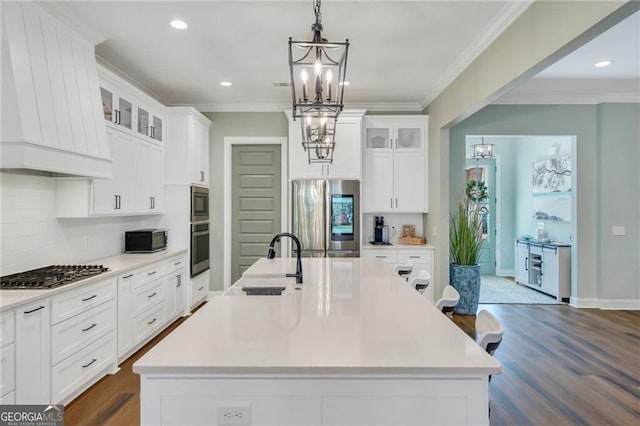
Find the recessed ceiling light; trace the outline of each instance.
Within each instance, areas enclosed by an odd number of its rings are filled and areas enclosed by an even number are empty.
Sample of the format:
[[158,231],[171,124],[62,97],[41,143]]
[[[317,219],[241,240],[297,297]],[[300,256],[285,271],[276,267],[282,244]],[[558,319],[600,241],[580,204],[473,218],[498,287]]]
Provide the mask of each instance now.
[[606,67],[612,64],[614,62],[611,60],[604,60],[606,61],[601,61],[594,64],[594,67],[600,68],[602,67]]
[[227,87],[232,86],[232,83],[228,81],[221,81],[219,84],[222,86]]
[[350,82],[349,81],[345,81],[343,82],[339,82],[339,85],[345,86],[349,86],[350,84]]
[[176,29],[184,29],[188,28],[188,26],[184,21],[180,20],[174,20],[170,22],[170,24],[171,26]]

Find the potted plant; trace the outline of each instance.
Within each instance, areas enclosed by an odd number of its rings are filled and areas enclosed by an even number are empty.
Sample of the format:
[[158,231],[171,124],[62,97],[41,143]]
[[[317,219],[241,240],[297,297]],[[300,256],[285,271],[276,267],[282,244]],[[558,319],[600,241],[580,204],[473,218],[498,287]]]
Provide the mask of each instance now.
[[[475,191],[474,198],[469,197],[471,192],[468,187],[464,196],[458,203],[457,213],[451,217],[450,226],[450,252],[451,256],[450,275],[450,283],[460,293],[460,298],[454,312],[465,315],[475,315],[477,311],[480,288],[480,269],[479,260],[482,242],[482,220],[487,208],[481,203],[486,196],[486,191],[478,191],[485,196],[479,196]],[[475,182],[473,186],[477,188],[478,186]]]

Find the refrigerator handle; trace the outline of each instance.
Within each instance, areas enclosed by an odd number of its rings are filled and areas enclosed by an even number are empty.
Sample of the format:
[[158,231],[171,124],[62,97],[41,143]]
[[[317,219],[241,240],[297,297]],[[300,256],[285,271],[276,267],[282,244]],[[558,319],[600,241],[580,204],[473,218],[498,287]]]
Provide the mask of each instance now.
[[324,228],[325,236],[325,250],[329,250],[331,247],[331,243],[330,239],[331,235],[331,186],[330,181],[326,180],[324,182],[324,190],[325,194],[324,201],[324,206],[325,224]]

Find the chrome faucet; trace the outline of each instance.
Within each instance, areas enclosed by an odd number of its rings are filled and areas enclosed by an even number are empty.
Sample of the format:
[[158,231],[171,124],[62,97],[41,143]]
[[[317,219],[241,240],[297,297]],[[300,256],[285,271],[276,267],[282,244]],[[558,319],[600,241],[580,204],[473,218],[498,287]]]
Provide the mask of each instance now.
[[299,239],[294,235],[290,233],[279,233],[274,236],[270,243],[269,248],[267,255],[267,259],[274,259],[276,254],[274,247],[275,243],[280,241],[281,237],[287,237],[291,238],[294,242],[296,246],[296,256],[297,254],[296,270],[295,274],[287,273],[286,276],[289,277],[295,277],[297,285],[303,283],[303,277],[301,261],[301,247]]

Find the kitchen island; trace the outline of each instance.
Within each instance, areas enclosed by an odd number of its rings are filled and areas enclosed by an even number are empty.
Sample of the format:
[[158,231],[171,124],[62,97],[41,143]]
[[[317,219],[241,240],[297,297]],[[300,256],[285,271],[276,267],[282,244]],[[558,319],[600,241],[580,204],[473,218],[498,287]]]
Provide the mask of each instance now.
[[[304,283],[282,276],[292,259],[259,260],[222,296],[214,298],[135,363],[133,368],[141,377],[141,418],[143,424],[393,425],[440,424],[488,424],[488,377],[501,371],[500,364],[380,260],[359,258],[353,259],[328,258],[324,259],[303,259]],[[284,290],[280,296],[245,296],[242,286],[283,286]]]

